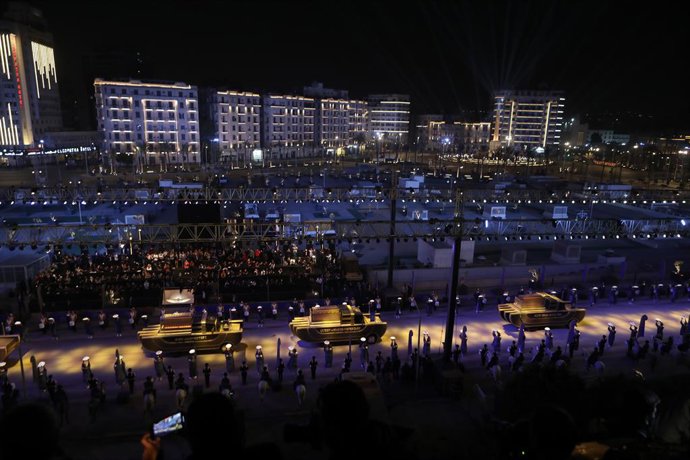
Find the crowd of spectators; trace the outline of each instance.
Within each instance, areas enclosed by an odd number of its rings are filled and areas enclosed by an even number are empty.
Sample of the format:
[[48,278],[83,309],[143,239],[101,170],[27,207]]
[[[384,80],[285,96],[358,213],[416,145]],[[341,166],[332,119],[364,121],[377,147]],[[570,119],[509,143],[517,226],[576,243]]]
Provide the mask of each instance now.
[[74,302],[100,303],[105,295],[105,303],[130,307],[137,297],[146,297],[149,305],[154,297],[158,299],[160,290],[166,287],[194,288],[197,296],[196,303],[211,303],[211,296],[218,296],[217,301],[226,297],[238,296],[258,290],[263,294],[268,290],[286,292],[291,297],[303,297],[306,291],[320,291],[322,285],[328,289],[336,288],[340,277],[337,253],[334,246],[317,247],[307,244],[305,248],[294,244],[260,244],[253,247],[227,246],[211,244],[180,245],[175,247],[158,246],[145,249],[135,248],[130,252],[128,247],[91,254],[71,255],[58,252],[54,255],[50,266],[35,277],[34,282],[49,310],[79,308]]

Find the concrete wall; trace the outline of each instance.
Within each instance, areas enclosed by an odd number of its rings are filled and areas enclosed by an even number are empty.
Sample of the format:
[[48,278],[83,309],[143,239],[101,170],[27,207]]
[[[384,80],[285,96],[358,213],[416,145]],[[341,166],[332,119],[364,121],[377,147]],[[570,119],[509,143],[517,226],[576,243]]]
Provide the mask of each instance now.
[[[527,286],[529,278],[529,268],[536,268],[540,275],[540,280],[547,286],[551,285],[552,278],[555,285],[566,283],[588,283],[599,281],[602,276],[610,274],[624,278],[626,275],[632,279],[632,275],[625,270],[625,264],[613,265],[591,263],[571,265],[551,264],[518,266],[476,267],[465,267],[460,269],[459,280],[471,288],[479,287],[484,288],[499,286]],[[413,285],[416,291],[426,291],[435,290],[445,293],[450,280],[451,268],[421,268],[419,269],[396,269],[393,274],[394,285],[399,288],[404,284]],[[374,285],[385,286],[387,278],[387,270],[370,270],[368,274],[369,281]]]

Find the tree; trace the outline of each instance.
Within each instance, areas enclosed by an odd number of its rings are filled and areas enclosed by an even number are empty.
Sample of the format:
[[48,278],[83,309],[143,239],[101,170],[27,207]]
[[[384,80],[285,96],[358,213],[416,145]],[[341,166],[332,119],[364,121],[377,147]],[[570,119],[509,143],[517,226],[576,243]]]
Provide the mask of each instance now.
[[597,132],[593,132],[590,137],[590,144],[601,144],[603,141],[601,136],[600,133]]

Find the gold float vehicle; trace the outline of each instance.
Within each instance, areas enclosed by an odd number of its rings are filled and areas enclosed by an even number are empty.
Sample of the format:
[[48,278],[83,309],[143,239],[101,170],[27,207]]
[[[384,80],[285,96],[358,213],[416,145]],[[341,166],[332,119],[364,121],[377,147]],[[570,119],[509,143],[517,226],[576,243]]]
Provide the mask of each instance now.
[[[229,343],[235,345],[241,342],[243,330],[243,320],[223,320],[218,318],[212,321],[188,308],[186,311],[167,312],[162,316],[160,324],[151,325],[138,332],[138,336],[143,348],[150,351],[162,350],[167,353],[185,353],[192,349],[198,351],[220,351],[224,345]],[[194,298],[193,291],[189,290],[166,289],[164,293],[163,306],[174,305],[178,306],[187,304],[191,306]]]
[[517,295],[513,303],[499,304],[498,309],[501,318],[519,328],[523,323],[526,330],[542,329],[546,327],[557,328],[567,328],[571,321],[581,322],[584,318],[587,311],[583,308],[576,308],[569,302],[565,301],[550,293],[538,292],[533,294]]
[[335,306],[335,305],[321,307],[315,307],[311,309],[308,316],[295,318],[289,324],[292,334],[307,342],[322,342],[327,340],[333,343],[341,343],[351,341],[358,341],[364,336],[369,343],[375,343],[382,337],[387,328],[387,323],[381,320],[378,313],[373,321],[362,313],[359,308],[348,305]]

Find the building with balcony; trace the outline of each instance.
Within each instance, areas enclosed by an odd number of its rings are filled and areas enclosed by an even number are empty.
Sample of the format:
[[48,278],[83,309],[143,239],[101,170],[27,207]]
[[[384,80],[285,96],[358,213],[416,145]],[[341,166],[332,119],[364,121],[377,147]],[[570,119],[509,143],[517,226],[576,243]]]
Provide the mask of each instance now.
[[315,100],[309,97],[294,95],[263,94],[262,98],[261,123],[261,146],[265,151],[268,159],[289,159],[313,156],[317,150],[315,127]]
[[94,84],[98,129],[103,135],[102,152],[111,155],[134,155],[135,170],[140,171],[146,166],[158,165],[162,171],[171,168],[187,169],[191,165],[198,165],[200,160],[199,113],[197,87],[183,83],[146,82],[137,80],[119,81],[109,81],[96,78]]
[[220,91],[212,90],[205,97],[207,115],[210,121],[211,141],[210,145],[213,150],[217,149],[217,154],[212,157],[217,158],[222,162],[237,161],[248,162],[252,151],[261,147],[261,97],[258,93],[230,91]]
[[410,99],[409,95],[397,94],[378,94],[368,96],[369,122],[369,129],[370,137],[375,140],[381,139],[384,143],[402,145],[407,145],[410,123]]
[[562,137],[565,97],[562,91],[498,91],[494,98],[494,110],[492,140],[492,148],[505,147],[511,147],[523,149],[545,148],[559,145]]

